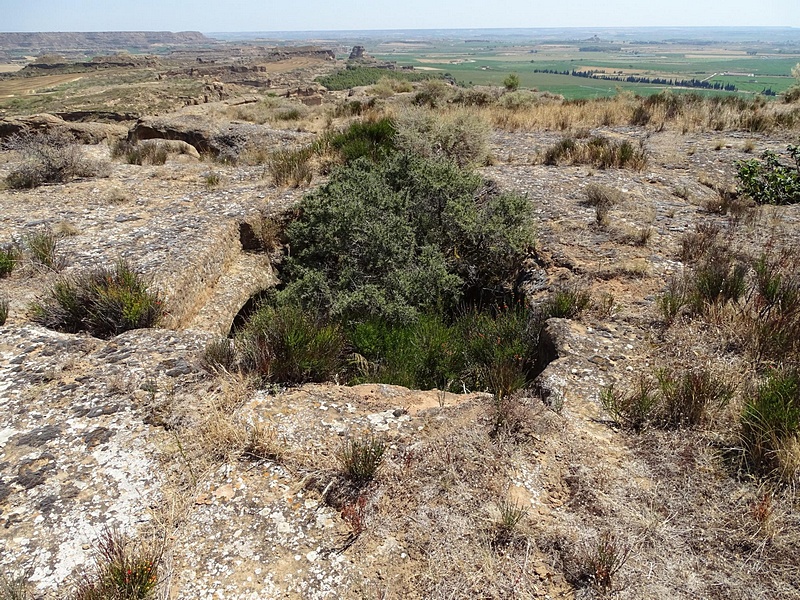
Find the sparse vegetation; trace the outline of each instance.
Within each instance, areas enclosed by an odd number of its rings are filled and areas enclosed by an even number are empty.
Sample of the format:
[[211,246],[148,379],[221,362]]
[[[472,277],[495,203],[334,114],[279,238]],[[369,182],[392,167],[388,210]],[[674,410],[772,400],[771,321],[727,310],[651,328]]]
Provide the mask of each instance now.
[[747,468],[760,475],[779,477],[790,481],[800,467],[800,455],[798,451],[800,443],[800,374],[795,368],[787,368],[768,373],[767,377],[750,396],[746,401],[740,420],[740,435],[744,458]]
[[18,576],[14,577],[12,576],[2,575],[0,578],[0,600],[34,600],[34,596],[28,583],[24,577]]
[[34,264],[56,272],[63,270],[67,264],[66,257],[59,251],[59,238],[51,229],[45,228],[33,231],[24,235],[22,239],[22,245],[25,249]]
[[168,156],[168,150],[164,145],[148,141],[137,144],[126,140],[121,140],[112,147],[111,158],[123,158],[128,164],[137,165],[162,165],[166,163]]
[[62,277],[55,282],[45,297],[32,306],[32,319],[48,328],[71,333],[86,331],[98,337],[107,338],[131,329],[155,327],[163,314],[162,302],[157,293],[149,291],[143,278],[126,262],[120,261],[110,268],[103,268],[75,276]]
[[731,399],[733,390],[720,376],[705,368],[678,370],[665,368],[656,371],[654,379],[642,376],[634,383],[630,391],[624,392],[612,385],[602,389],[600,395],[601,404],[618,426],[637,431],[650,427],[669,430],[700,427],[707,421],[710,411],[721,408]]
[[361,438],[350,438],[343,443],[336,455],[337,460],[345,477],[356,485],[362,486],[373,479],[381,466],[386,449],[386,443],[373,435]]
[[301,187],[309,184],[313,176],[313,171],[310,163],[312,154],[310,149],[305,148],[297,150],[275,150],[269,156],[266,162],[268,172],[273,182],[277,186]]
[[647,153],[642,143],[637,147],[626,140],[619,142],[600,137],[592,137],[585,141],[567,137],[545,151],[543,161],[545,165],[573,164],[571,165],[589,164],[602,169],[611,168],[629,168],[640,170],[647,165]]
[[159,575],[162,559],[162,550],[160,545],[135,542],[118,531],[107,529],[101,535],[97,543],[94,567],[79,577],[73,591],[69,596],[69,600],[105,600],[111,598],[122,600],[149,600],[155,598],[160,582]]
[[21,254],[17,245],[13,243],[0,247],[0,278],[9,276],[16,267],[20,259]]
[[66,132],[52,131],[47,133],[29,132],[14,135],[4,141],[3,148],[15,151],[23,162],[6,177],[6,184],[13,189],[28,189],[51,183],[65,183],[79,177],[91,177],[100,173],[100,166],[88,160],[74,138]]
[[[797,586],[797,486],[800,475],[800,284],[794,208],[777,204],[757,208],[754,195],[732,182],[731,157],[750,159],[800,125],[800,109],[750,89],[716,98],[678,91],[640,98],[628,90],[652,90],[624,80],[637,68],[636,42],[609,51],[605,41],[579,59],[598,75],[612,62],[621,66],[614,83],[568,74],[535,74],[576,83],[570,101],[549,92],[504,90],[501,82],[514,69],[518,85],[537,86],[530,71],[567,50],[538,48],[504,59],[505,45],[462,39],[451,48],[416,49],[414,40],[374,46],[379,61],[419,56],[425,68],[456,73],[424,84],[393,77],[404,69],[382,69],[374,86],[316,104],[303,74],[330,71],[336,63],[315,56],[266,61],[251,45],[234,62],[210,61],[236,43],[204,47],[200,61],[182,49],[148,72],[130,94],[175,89],[172,79],[193,68],[191,92],[158,104],[161,114],[197,101],[180,115],[231,143],[206,165],[180,159],[163,168],[115,167],[113,184],[85,182],[22,194],[8,191],[1,228],[17,245],[7,248],[7,274],[33,260],[23,235],[46,221],[62,255],[85,265],[114,249],[126,257],[138,253],[176,300],[168,331],[102,341],[49,335],[25,322],[24,299],[48,284],[31,315],[64,331],[86,331],[106,338],[163,308],[142,283],[128,286],[112,269],[61,277],[29,267],[0,282],[0,326],[10,298],[13,311],[0,344],[9,377],[0,386],[15,433],[7,446],[23,458],[3,466],[0,496],[17,505],[24,488],[78,457],[95,456],[99,487],[73,495],[71,485],[52,496],[53,480],[38,488],[32,510],[8,514],[8,569],[30,568],[30,530],[58,538],[46,511],[71,519],[86,501],[103,506],[118,464],[143,490],[137,508],[149,507],[141,527],[175,541],[169,559],[107,575],[108,551],[69,589],[46,592],[69,600],[223,594],[261,596],[326,593],[348,597],[523,598],[793,597]],[[82,98],[70,84],[0,101],[3,107],[109,110],[109,120],[134,115],[126,98]],[[743,46],[735,43],[724,62],[750,61],[763,84],[785,80],[787,45],[767,60],[734,56]],[[244,294],[254,294],[237,315],[232,333],[206,346],[198,373],[192,361],[204,331],[222,331]],[[118,405],[134,412],[138,423],[129,433],[94,415]],[[781,170],[771,195],[793,178],[791,160],[775,155]],[[753,193],[763,193],[772,167],[762,158]],[[77,85],[98,87],[108,79],[93,69]],[[614,382],[598,392],[611,427],[598,426],[597,386]],[[1,153],[2,173],[14,171],[20,155]],[[324,182],[300,201],[298,192],[279,188],[306,186]],[[611,98],[588,98],[615,84],[623,91]],[[117,124],[85,129],[124,135]],[[535,166],[558,136],[547,167]],[[651,66],[664,58],[642,43]],[[37,547],[37,568],[54,566]],[[468,73],[478,85],[451,85]],[[706,83],[730,82],[734,76],[720,73]],[[534,252],[533,222],[543,229]],[[0,80],[17,86],[25,73]],[[201,194],[222,182],[225,192]],[[278,87],[301,98],[277,97]]]
[[220,185],[221,181],[221,177],[218,173],[214,172],[210,172],[204,176],[204,184],[207,189],[215,189]]

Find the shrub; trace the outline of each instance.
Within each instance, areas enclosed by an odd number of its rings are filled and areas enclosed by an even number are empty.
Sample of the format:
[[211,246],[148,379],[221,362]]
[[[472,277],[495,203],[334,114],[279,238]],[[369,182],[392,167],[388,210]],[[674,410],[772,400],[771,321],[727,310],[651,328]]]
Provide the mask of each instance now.
[[359,361],[360,370],[354,377],[354,382],[373,381],[426,389],[436,388],[444,390],[457,391],[465,389],[484,390],[506,396],[523,387],[533,378],[538,344],[539,327],[531,313],[520,306],[512,308],[495,307],[492,311],[473,309],[459,313],[449,325],[443,315],[424,314],[411,323],[393,323],[377,318],[369,319],[355,325],[349,337],[353,349],[366,363]]
[[369,436],[361,439],[349,439],[343,443],[336,456],[344,475],[353,483],[357,485],[364,485],[373,479],[381,465],[386,449],[385,441],[373,436]]
[[0,297],[0,326],[5,325],[8,317],[9,311],[9,303],[7,299]]
[[136,544],[116,530],[106,530],[101,536],[97,547],[94,567],[80,578],[68,600],[149,600],[155,598],[160,583],[159,576],[162,559],[161,547]]
[[313,176],[313,170],[311,164],[312,152],[309,147],[297,150],[280,149],[272,152],[266,160],[267,169],[275,186],[289,186],[297,188],[309,184]]
[[541,308],[542,318],[544,320],[551,318],[562,318],[571,319],[577,316],[591,305],[591,296],[587,291],[581,288],[577,283],[557,290],[544,302]]
[[732,396],[733,390],[725,381],[708,369],[698,368],[689,370],[662,369],[656,372],[655,381],[641,375],[628,393],[618,390],[613,384],[600,391],[600,400],[603,407],[615,423],[623,428],[640,431],[648,427],[666,429],[697,428],[707,421],[708,412],[711,408],[723,406]]
[[790,157],[795,165],[787,165],[781,162],[775,152],[767,151],[762,155],[762,160],[754,159],[737,162],[737,177],[740,183],[741,192],[752,198],[757,204],[772,204],[779,205],[792,204],[800,202],[800,146],[789,145],[787,149]]
[[204,183],[207,189],[213,189],[219,186],[221,182],[221,177],[218,173],[214,172],[210,172],[204,176]]
[[670,325],[675,319],[683,307],[687,304],[688,300],[687,281],[682,278],[674,277],[669,280],[666,289],[662,295],[657,298],[657,305],[666,326]]
[[752,397],[746,401],[740,420],[740,435],[746,463],[749,469],[760,475],[781,475],[791,477],[793,473],[787,472],[787,468],[793,470],[798,466],[783,460],[783,452],[789,445],[798,443],[800,432],[800,373],[795,369],[786,369],[771,372]]
[[494,525],[494,532],[493,541],[495,545],[502,546],[506,546],[514,541],[520,524],[527,514],[527,510],[516,502],[502,501],[498,505],[498,515]]
[[641,431],[649,424],[656,406],[657,400],[654,383],[641,376],[637,381],[633,390],[628,393],[622,392],[613,384],[600,390],[600,400],[604,409],[616,424],[624,428],[636,431]]
[[275,118],[279,121],[295,121],[301,119],[306,115],[305,111],[298,107],[287,107],[277,110],[275,113]]
[[659,407],[657,424],[659,428],[666,429],[695,428],[703,424],[707,416],[708,409],[721,406],[728,402],[733,394],[729,385],[710,371],[705,369],[694,369],[680,372],[670,369],[662,369],[656,374],[662,399]]
[[501,107],[511,111],[522,110],[531,107],[538,103],[538,98],[535,93],[530,91],[519,90],[505,93],[501,96],[498,102]]
[[730,301],[736,302],[743,296],[746,290],[746,280],[747,266],[738,262],[725,251],[721,249],[715,249],[706,258],[703,263],[697,266],[694,272],[690,300],[696,312],[703,312],[709,305],[720,304]]
[[603,207],[611,207],[622,202],[622,193],[618,190],[605,185],[592,183],[587,186],[584,191],[586,205],[594,207],[602,206]]
[[631,548],[620,541],[618,537],[608,532],[603,532],[591,550],[585,553],[586,568],[592,584],[601,591],[606,592],[611,591],[615,579],[618,573],[626,563],[631,552]]
[[66,259],[58,252],[58,245],[59,239],[51,229],[40,229],[23,236],[22,240],[22,244],[30,256],[31,260],[36,264],[40,265],[56,272],[63,270],[66,266]]
[[56,281],[46,298],[32,306],[33,319],[46,327],[70,333],[86,331],[97,337],[108,338],[132,329],[154,327],[159,321],[163,313],[162,303],[157,293],[149,292],[144,281],[126,261],[118,261],[114,267],[98,269],[76,277],[63,277]]
[[394,138],[396,133],[396,129],[392,121],[388,117],[375,121],[359,121],[352,123],[345,131],[329,133],[322,137],[315,145],[315,150],[319,152],[327,149],[331,149],[340,155],[342,162],[350,162],[362,157],[366,157],[373,161],[380,161],[395,150]]
[[459,104],[465,106],[477,106],[481,107],[493,105],[498,100],[498,93],[495,88],[470,88],[466,89],[459,89],[453,99],[453,103]]
[[681,248],[679,256],[680,260],[685,263],[694,263],[708,255],[715,246],[720,232],[719,226],[712,222],[709,223],[701,222],[696,224],[695,231],[684,234],[681,240]]
[[18,246],[12,243],[2,247],[0,247],[0,278],[8,277],[15,268],[20,258],[20,254]]
[[232,339],[223,338],[209,343],[204,350],[203,359],[204,365],[209,369],[214,371],[231,372],[235,370],[237,365],[237,354],[235,345]]
[[407,153],[429,158],[445,158],[460,166],[481,165],[485,162],[488,155],[488,142],[489,128],[488,123],[475,114],[462,110],[458,110],[439,115],[427,110],[414,109],[401,112],[395,120],[397,132],[395,140],[396,146]]
[[504,79],[503,84],[506,89],[511,92],[515,91],[519,88],[520,82],[519,76],[515,73],[511,73]]
[[414,97],[414,104],[421,106],[425,106],[429,108],[436,108],[446,104],[450,97],[453,89],[447,83],[440,79],[430,79],[423,82],[420,89]]
[[532,241],[528,200],[487,187],[478,176],[449,163],[396,154],[379,164],[360,159],[334,173],[329,183],[303,200],[300,218],[289,225],[287,235],[293,254],[285,261],[281,279],[288,282],[281,294],[335,317],[377,315],[390,321],[412,321],[421,309],[450,310],[471,290],[502,294],[509,288]]
[[413,90],[413,86],[409,81],[396,79],[387,77],[384,77],[368,90],[369,94],[384,98],[390,97],[394,94],[400,92],[409,92]]
[[22,159],[23,164],[12,171],[6,178],[6,183],[13,189],[34,188],[47,183],[65,183],[77,177],[89,177],[98,174],[98,166],[92,163],[85,158],[81,148],[73,137],[65,132],[55,130],[47,133],[35,132],[27,132],[14,135],[5,141],[4,147],[16,151]]
[[161,165],[165,164],[168,158],[168,151],[165,146],[154,141],[148,141],[149,143],[136,144],[125,140],[120,140],[112,149],[111,155],[114,158],[122,157],[128,164],[137,165]]
[[294,383],[319,382],[328,380],[339,370],[344,346],[344,338],[339,327],[334,324],[327,324],[315,314],[296,305],[286,304],[275,306],[264,306],[255,313],[245,328],[243,335],[249,366],[268,381]]
[[785,360],[794,360],[800,347],[800,279],[795,273],[787,272],[778,262],[764,255],[755,263],[755,289],[751,302],[752,320],[745,324],[745,339],[751,353],[758,359],[779,363]]
[[637,148],[628,141],[613,141],[606,138],[594,136],[585,141],[576,141],[572,138],[564,138],[544,152],[544,164],[551,165],[566,163],[575,165],[580,164],[589,164],[604,169],[611,167],[641,169],[647,164],[647,153],[642,144]]

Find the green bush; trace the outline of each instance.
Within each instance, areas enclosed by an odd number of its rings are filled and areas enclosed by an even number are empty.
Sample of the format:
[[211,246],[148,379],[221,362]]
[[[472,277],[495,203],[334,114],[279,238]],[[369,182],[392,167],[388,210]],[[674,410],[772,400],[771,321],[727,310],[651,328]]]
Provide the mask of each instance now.
[[503,84],[506,89],[511,92],[515,91],[519,88],[520,82],[519,76],[515,73],[511,73],[504,79]]
[[265,305],[252,316],[242,335],[247,355],[247,366],[269,381],[291,383],[321,382],[332,378],[340,369],[345,340],[340,328],[334,324],[326,323],[314,314],[295,305],[285,304],[276,307]]
[[539,101],[537,94],[533,92],[524,90],[518,90],[505,93],[499,99],[498,104],[502,107],[509,110],[522,110],[536,105]]
[[436,388],[456,392],[464,389],[481,390],[507,395],[525,386],[534,375],[540,329],[531,312],[520,306],[512,309],[496,307],[492,310],[473,309],[458,313],[451,321],[442,315],[424,314],[411,323],[392,323],[375,317],[356,324],[349,336],[351,346],[360,359],[352,382],[380,382],[425,389]]
[[377,162],[392,153],[396,148],[394,140],[396,132],[393,122],[388,117],[375,121],[358,121],[351,124],[346,130],[339,132],[331,132],[322,136],[315,145],[315,151],[320,152],[330,149],[339,154],[343,162],[350,162],[362,157],[366,157]]
[[133,143],[126,140],[122,140],[113,146],[111,154],[113,158],[117,158],[122,157],[126,163],[134,165],[161,165],[165,164],[168,158],[168,150],[163,144],[159,144],[157,140],[147,140],[139,144]]
[[418,106],[425,106],[432,109],[439,107],[447,103],[452,93],[452,89],[450,85],[441,80],[435,79],[424,81],[420,89],[414,97],[414,104]]
[[795,361],[800,347],[800,277],[795,273],[786,270],[785,266],[765,254],[755,263],[755,293],[751,295],[752,320],[745,330],[746,341],[752,354],[758,359],[767,360],[775,364],[788,360]]
[[555,291],[541,306],[542,320],[553,318],[562,318],[571,319],[577,316],[591,305],[591,295],[577,284],[563,287]]
[[790,444],[797,443],[800,432],[800,374],[795,368],[771,372],[757,390],[754,396],[746,401],[740,420],[740,434],[747,466],[754,472],[761,475],[772,475],[779,474],[791,476],[793,473],[786,473],[786,467],[797,467],[783,460],[782,452]]
[[361,158],[336,172],[327,185],[302,200],[301,217],[290,225],[286,233],[293,253],[284,263],[282,279],[288,283],[280,295],[337,318],[375,315],[394,321],[411,321],[423,310],[449,311],[472,291],[505,294],[512,285],[523,258],[532,243],[531,213],[528,200],[511,194],[502,194],[484,184],[480,177],[444,161],[434,161],[396,153],[377,165]]
[[0,326],[4,325],[8,317],[9,311],[9,303],[7,299],[0,297]]
[[635,384],[633,389],[627,393],[620,390],[613,384],[600,390],[600,400],[604,409],[616,424],[624,428],[636,431],[641,431],[650,423],[658,401],[655,391],[655,385],[645,377],[640,377]]
[[670,369],[663,369],[656,373],[661,397],[656,426],[663,429],[693,428],[701,426],[707,419],[709,409],[727,404],[733,393],[729,385],[710,371],[705,369],[693,369],[680,372]]
[[204,366],[213,371],[232,372],[236,370],[238,359],[235,343],[226,337],[209,343],[204,350],[203,359]]
[[0,575],[0,600],[36,600],[31,590],[32,585],[29,585],[25,576],[18,576]]
[[70,333],[86,331],[97,337],[108,338],[132,329],[155,327],[163,314],[162,303],[157,293],[149,292],[144,281],[125,261],[119,261],[114,267],[98,269],[75,277],[63,277],[57,280],[45,298],[32,306],[32,316],[35,321],[49,328]]
[[761,160],[755,159],[737,162],[737,175],[740,191],[748,196],[759,204],[787,205],[800,202],[800,146],[789,145],[787,149],[790,157],[794,164],[788,165],[782,163],[774,152],[766,151],[763,155]]

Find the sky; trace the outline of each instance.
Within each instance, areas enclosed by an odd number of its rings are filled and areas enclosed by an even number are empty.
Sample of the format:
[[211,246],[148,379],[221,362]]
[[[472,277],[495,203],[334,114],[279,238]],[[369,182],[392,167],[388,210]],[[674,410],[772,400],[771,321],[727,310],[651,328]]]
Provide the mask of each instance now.
[[0,0],[0,31],[80,31],[149,30],[226,32],[386,29],[573,27],[712,26],[779,26],[800,27],[800,0],[509,0],[501,3],[487,0],[99,0]]

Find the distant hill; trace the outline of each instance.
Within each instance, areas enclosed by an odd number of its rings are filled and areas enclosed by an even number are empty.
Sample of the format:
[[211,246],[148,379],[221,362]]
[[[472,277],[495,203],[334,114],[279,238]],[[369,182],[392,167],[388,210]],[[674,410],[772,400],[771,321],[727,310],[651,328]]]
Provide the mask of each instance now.
[[13,51],[28,50],[32,53],[39,54],[50,52],[116,50],[122,49],[135,50],[151,50],[159,46],[206,46],[218,43],[199,32],[161,32],[140,31],[136,32],[16,32],[0,33],[0,51]]

